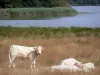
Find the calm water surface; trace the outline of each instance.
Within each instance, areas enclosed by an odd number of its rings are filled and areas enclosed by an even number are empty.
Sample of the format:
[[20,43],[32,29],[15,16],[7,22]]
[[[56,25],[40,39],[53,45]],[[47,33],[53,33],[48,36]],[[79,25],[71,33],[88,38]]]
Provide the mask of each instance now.
[[63,17],[51,19],[39,20],[0,20],[0,26],[10,26],[8,25],[13,26],[24,27],[31,26],[46,27],[69,27],[74,26],[89,27],[100,27],[100,6],[73,6],[71,7],[75,9],[79,12],[87,12],[85,13],[79,14],[75,16],[71,17]]

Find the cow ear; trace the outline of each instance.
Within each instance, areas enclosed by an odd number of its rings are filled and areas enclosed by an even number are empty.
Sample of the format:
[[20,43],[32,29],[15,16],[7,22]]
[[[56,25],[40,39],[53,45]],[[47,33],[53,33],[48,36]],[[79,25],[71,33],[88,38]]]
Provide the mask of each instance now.
[[42,49],[40,50],[44,51],[45,47],[41,46]]
[[43,47],[42,47],[44,51],[45,49],[44,45]]

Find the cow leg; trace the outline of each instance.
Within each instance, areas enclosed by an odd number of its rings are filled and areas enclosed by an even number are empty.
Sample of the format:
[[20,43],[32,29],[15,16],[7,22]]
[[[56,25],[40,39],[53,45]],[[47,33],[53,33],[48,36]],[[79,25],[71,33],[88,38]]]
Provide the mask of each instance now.
[[32,69],[34,66],[34,69],[36,69],[35,65],[35,61],[36,60],[32,61],[30,68]]
[[9,65],[8,67],[11,68],[12,62],[12,60],[10,60]]
[[13,61],[13,66],[15,69],[15,63]]
[[11,66],[15,67],[14,59],[15,61],[15,57],[14,55],[11,59],[11,61],[9,67],[13,67]]
[[30,61],[31,59],[31,63],[30,67],[32,71],[34,67],[35,71],[36,69],[35,65],[36,61],[35,57],[32,56],[32,52],[29,56]]
[[9,68],[11,68],[12,63],[10,61]]
[[23,62],[23,58],[21,58],[21,65]]
[[31,53],[29,56],[29,58],[31,61],[30,69],[31,68],[32,70],[33,62],[33,58]]

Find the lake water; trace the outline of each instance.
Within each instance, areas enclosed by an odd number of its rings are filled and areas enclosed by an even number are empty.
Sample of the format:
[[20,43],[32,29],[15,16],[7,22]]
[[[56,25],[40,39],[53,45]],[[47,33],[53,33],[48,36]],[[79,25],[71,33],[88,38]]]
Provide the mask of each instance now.
[[73,6],[71,7],[75,9],[79,12],[84,12],[86,13],[82,13],[72,17],[63,17],[50,19],[36,20],[0,20],[0,26],[11,26],[26,27],[30,26],[45,27],[70,27],[74,26],[89,27],[100,27],[100,6]]

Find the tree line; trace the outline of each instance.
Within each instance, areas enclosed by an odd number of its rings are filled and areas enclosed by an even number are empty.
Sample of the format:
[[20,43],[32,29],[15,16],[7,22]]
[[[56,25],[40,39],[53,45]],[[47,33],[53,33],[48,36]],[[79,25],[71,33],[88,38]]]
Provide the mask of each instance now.
[[24,7],[63,7],[68,6],[68,0],[0,0],[0,7],[3,8],[14,8],[18,7],[16,8],[21,7],[19,8]]
[[74,5],[100,5],[100,0],[0,0],[0,8],[16,8],[20,7],[18,8],[27,7],[65,7],[71,5],[69,4]]
[[69,0],[70,4],[75,5],[100,5],[100,0]]

